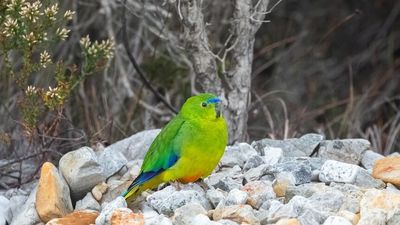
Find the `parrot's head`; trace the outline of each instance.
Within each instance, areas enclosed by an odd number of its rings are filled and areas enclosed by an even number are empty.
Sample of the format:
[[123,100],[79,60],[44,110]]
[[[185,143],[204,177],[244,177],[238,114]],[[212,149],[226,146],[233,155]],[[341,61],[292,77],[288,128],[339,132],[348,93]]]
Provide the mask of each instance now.
[[222,117],[222,113],[221,100],[217,96],[208,93],[204,93],[188,98],[182,107],[180,113],[185,117],[200,119],[212,120],[221,119]]

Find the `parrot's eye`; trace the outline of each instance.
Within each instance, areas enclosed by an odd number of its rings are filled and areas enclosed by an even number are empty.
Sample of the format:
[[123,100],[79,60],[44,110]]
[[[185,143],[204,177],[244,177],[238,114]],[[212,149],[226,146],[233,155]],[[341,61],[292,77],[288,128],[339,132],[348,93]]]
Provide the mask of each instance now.
[[203,107],[206,107],[207,105],[208,104],[204,102],[200,105]]

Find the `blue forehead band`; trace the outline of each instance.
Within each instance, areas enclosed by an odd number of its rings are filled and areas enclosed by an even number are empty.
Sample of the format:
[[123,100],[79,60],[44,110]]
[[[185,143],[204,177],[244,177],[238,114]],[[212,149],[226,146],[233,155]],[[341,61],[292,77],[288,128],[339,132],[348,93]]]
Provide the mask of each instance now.
[[211,98],[206,101],[206,103],[217,103],[222,102],[220,101],[222,100],[217,97],[213,97],[215,98]]

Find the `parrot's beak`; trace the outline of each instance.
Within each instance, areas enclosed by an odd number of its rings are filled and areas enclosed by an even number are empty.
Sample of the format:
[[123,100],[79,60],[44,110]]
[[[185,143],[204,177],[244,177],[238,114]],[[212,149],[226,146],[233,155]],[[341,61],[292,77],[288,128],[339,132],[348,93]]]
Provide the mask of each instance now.
[[216,97],[210,99],[209,100],[208,98],[207,103],[211,103],[214,104],[215,108],[216,116],[216,118],[219,118],[221,115],[222,108],[221,106],[222,102],[220,98]]
[[221,103],[219,102],[217,103],[215,103],[216,118],[219,118],[221,116],[222,108]]

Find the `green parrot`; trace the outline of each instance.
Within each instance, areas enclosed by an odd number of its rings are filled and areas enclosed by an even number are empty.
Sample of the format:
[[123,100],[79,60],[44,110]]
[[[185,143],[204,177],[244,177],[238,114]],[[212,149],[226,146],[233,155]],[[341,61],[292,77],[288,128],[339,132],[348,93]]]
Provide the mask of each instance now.
[[204,93],[191,97],[185,102],[177,116],[170,121],[161,131],[155,139],[146,154],[139,174],[123,195],[127,201],[129,201],[144,191],[155,187],[162,183],[172,181],[178,181],[182,183],[190,183],[209,176],[217,165],[223,155],[228,139],[228,135],[226,123],[221,113],[221,100],[213,94]]

